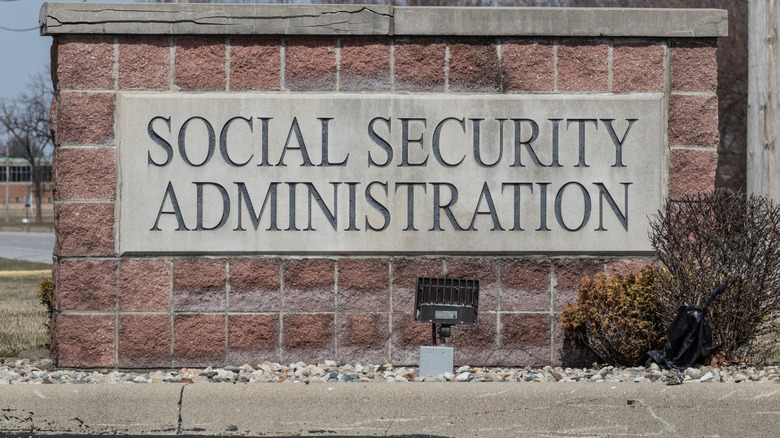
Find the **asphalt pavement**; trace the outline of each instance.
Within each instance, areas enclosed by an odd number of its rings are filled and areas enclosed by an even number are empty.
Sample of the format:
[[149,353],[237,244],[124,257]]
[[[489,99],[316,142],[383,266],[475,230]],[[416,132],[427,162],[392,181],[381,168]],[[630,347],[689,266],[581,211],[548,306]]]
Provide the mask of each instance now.
[[46,263],[52,264],[52,256],[55,240],[55,233],[26,232],[16,232],[0,231],[0,257]]
[[747,383],[688,383],[676,386],[636,383],[606,383],[457,383],[219,384],[210,383],[184,384],[8,385],[0,388],[0,432],[23,436],[51,434],[114,434],[266,436],[401,436],[474,437],[563,436],[567,437],[604,436],[678,436],[689,437],[720,436],[761,437],[776,436],[780,417],[780,385]]

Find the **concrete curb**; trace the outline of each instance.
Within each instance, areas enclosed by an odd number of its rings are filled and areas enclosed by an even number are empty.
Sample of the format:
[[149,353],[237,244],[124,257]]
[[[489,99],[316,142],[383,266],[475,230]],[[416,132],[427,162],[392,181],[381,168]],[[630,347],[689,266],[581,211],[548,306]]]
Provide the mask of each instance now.
[[26,271],[20,270],[18,271],[0,271],[0,277],[8,277],[31,276],[42,276],[51,277],[52,275],[51,270],[32,270]]
[[202,384],[114,385],[10,385],[0,389],[0,429],[1,433],[159,434],[272,435],[280,436],[401,435],[426,434],[435,436],[470,437],[649,435],[700,436],[774,436],[775,420],[780,413],[780,385],[714,383],[671,386],[640,384],[483,383],[478,385],[437,383],[421,384]]

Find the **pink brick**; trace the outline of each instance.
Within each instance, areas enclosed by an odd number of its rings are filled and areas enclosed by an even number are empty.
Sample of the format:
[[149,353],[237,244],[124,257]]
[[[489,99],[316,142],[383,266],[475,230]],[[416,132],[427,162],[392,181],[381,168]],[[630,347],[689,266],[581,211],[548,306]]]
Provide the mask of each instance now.
[[416,281],[418,277],[432,277],[436,278],[443,277],[443,265],[441,260],[437,260],[418,258],[403,258],[393,260],[393,311],[413,312],[414,308],[416,292]]
[[313,90],[324,91],[336,89],[336,68],[335,41],[331,39],[299,38],[294,38],[286,40],[285,55],[285,88],[292,90]]
[[567,335],[564,332],[559,321],[559,316],[555,316],[558,318],[553,325],[553,332],[554,336],[553,347],[553,365],[569,367],[578,367],[591,366],[595,363],[602,362],[599,358],[590,348],[575,341]]
[[170,64],[171,42],[169,37],[154,36],[156,37],[119,37],[118,75],[118,85],[120,89],[140,89],[157,90],[170,88]]
[[124,368],[167,368],[171,366],[171,321],[170,316],[165,314],[143,315],[124,314],[120,316],[118,356],[118,366]]
[[343,259],[338,262],[338,306],[340,311],[347,310],[384,311],[389,309],[390,292],[389,287],[389,262],[385,259]]
[[115,148],[87,148],[67,149],[59,148],[54,151],[55,171],[57,175],[54,193],[54,199],[59,201],[64,200],[114,200],[116,184],[115,171]]
[[480,280],[479,311],[493,311],[497,310],[497,291],[496,278],[497,264],[495,259],[449,259],[446,264],[447,270],[447,277],[453,278],[470,279]]
[[689,195],[701,192],[710,192],[714,190],[715,186],[715,174],[717,166],[718,155],[716,150],[698,150],[672,149],[670,161],[671,168],[669,177],[670,181],[670,199],[679,199],[686,195]]
[[690,95],[672,95],[670,99],[669,128],[669,145],[675,145],[696,146],[717,147],[719,142],[718,123],[718,98],[714,96]]
[[665,47],[659,44],[641,43],[635,44],[616,44],[613,49],[613,91],[620,92],[626,91],[657,92],[664,91],[664,63]]
[[388,351],[389,332],[388,317],[384,314],[341,314],[339,318],[337,358],[340,362],[370,364],[383,364],[389,361]]
[[559,45],[557,53],[558,62],[557,67],[557,88],[561,91],[608,91],[608,45],[584,41],[569,41]]
[[503,72],[503,85],[504,91],[511,92],[523,91],[538,92],[546,92],[553,91],[555,82],[554,73],[554,66],[553,45],[548,43],[520,42],[504,44],[502,52]]
[[[452,330],[452,337],[446,342],[451,346],[455,348],[455,365],[482,365],[495,364],[498,360],[496,341],[497,334],[496,319],[496,313],[479,313],[477,323],[473,325],[454,326]],[[426,326],[430,329],[430,324],[420,324]]]
[[225,309],[226,285],[225,262],[220,260],[200,259],[191,259],[174,261],[174,271],[173,298],[174,310],[197,311],[219,311]]
[[456,43],[451,43],[450,48],[449,75],[449,87],[451,91],[498,91],[500,87],[499,82],[499,66],[498,53],[495,44],[481,40],[466,41]]
[[108,256],[114,254],[114,203],[108,203],[104,204],[92,203],[55,204],[55,221],[56,237],[54,254],[60,256]]
[[576,301],[580,284],[585,275],[593,279],[598,274],[603,272],[603,263],[597,260],[583,259],[568,259],[566,260],[555,260],[555,287],[553,295],[554,311],[560,311],[565,304],[570,304]]
[[385,91],[391,89],[390,61],[390,42],[385,39],[346,38],[341,40],[340,57],[340,91]]
[[230,38],[230,90],[277,90],[281,88],[281,49],[279,39],[274,39],[243,37],[245,38]]
[[542,311],[550,309],[550,263],[527,260],[501,262],[501,311]]
[[112,37],[85,37],[65,38],[59,37],[55,41],[57,55],[55,87],[60,90],[67,89],[113,89],[114,82],[113,78],[114,50]]
[[718,67],[716,57],[717,44],[713,42],[708,44],[696,43],[684,43],[673,46],[671,50],[672,91],[717,92]]
[[334,277],[335,269],[333,260],[324,259],[291,260],[284,264],[284,311],[335,311],[335,286]]
[[202,314],[198,315],[180,315],[175,318],[174,325],[174,367],[191,367],[220,366],[224,364],[226,358],[225,339],[225,315],[215,315]]
[[644,268],[649,267],[657,267],[657,260],[653,259],[640,259],[638,260],[626,259],[624,260],[620,260],[607,263],[607,275],[619,274],[625,277],[630,274],[639,275]]
[[90,144],[99,145],[110,144],[113,140],[115,98],[113,93],[62,92],[57,98],[54,123],[50,127],[55,135],[55,144]]
[[550,363],[551,353],[551,327],[549,314],[501,314],[501,321],[502,328],[501,337],[501,365],[507,366],[546,365]]
[[317,363],[335,357],[334,329],[335,323],[333,314],[289,314],[284,316],[283,337],[283,362],[288,363],[302,361],[308,363]]
[[253,365],[268,361],[276,362],[280,360],[278,347],[279,339],[279,317],[275,315],[228,315],[228,361],[236,365],[248,364]]
[[396,41],[394,54],[395,60],[395,86],[396,90],[413,91],[443,91],[445,82],[444,72],[445,64],[445,44],[432,40],[418,39],[403,41]]
[[279,311],[281,307],[281,287],[280,262],[276,260],[235,259],[231,260],[229,277],[230,287],[230,310],[235,311],[263,312],[270,311]]
[[196,37],[182,37],[176,39],[175,70],[175,84],[185,90],[226,90],[226,49],[225,40],[220,38]]
[[116,305],[116,262],[110,261],[73,261],[69,260],[58,263],[55,281],[55,306],[58,311],[78,310],[101,311],[113,311]]
[[52,342],[51,346],[53,363],[58,367],[97,368],[114,367],[114,315],[83,315],[55,314],[52,329]]
[[412,314],[405,313],[393,315],[392,352],[391,362],[395,365],[419,365],[419,346],[430,346],[432,342],[431,324],[426,324],[415,321]]
[[121,260],[120,265],[119,296],[119,310],[129,310],[164,311],[169,309],[169,293],[171,285],[169,262],[165,260]]

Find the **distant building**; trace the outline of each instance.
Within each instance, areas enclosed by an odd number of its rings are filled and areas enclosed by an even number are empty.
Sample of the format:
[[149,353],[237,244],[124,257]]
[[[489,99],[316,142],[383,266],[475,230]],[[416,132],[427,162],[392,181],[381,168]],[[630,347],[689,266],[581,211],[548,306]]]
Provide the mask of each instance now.
[[[34,196],[34,190],[32,184],[32,169],[27,160],[20,158],[10,158],[6,164],[5,158],[0,158],[0,205],[4,205],[6,201],[6,187],[8,187],[8,200],[11,205],[17,204],[24,205],[26,196],[30,196],[31,205],[35,205]],[[44,182],[42,186],[42,204],[52,204],[51,177],[51,158],[42,159],[42,169],[44,173]]]

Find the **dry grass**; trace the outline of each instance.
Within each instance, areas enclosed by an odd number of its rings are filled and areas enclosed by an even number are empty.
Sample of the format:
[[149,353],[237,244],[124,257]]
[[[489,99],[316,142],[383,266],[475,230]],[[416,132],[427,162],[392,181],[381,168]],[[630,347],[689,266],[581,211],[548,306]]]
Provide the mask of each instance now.
[[[12,357],[24,350],[39,347],[48,342],[46,329],[44,324],[48,323],[45,307],[40,304],[37,293],[40,277],[32,276],[28,277],[0,277],[0,357]],[[24,270],[45,269],[51,266],[46,264],[0,259],[0,270]]]
[[[0,204],[0,231],[23,231],[46,232],[52,232],[54,229],[54,216],[53,205],[44,203],[42,206],[42,216],[43,222],[39,224],[34,223],[35,214],[34,207],[30,207],[26,214],[24,205],[14,204],[9,204],[9,220],[6,220],[5,208],[5,204]],[[32,223],[27,224],[23,224],[22,220],[27,214]]]

